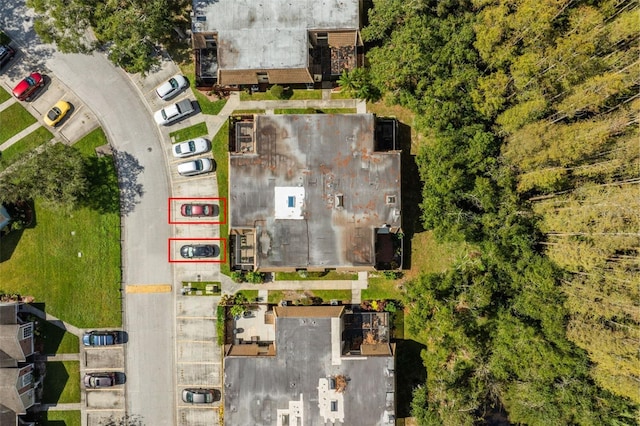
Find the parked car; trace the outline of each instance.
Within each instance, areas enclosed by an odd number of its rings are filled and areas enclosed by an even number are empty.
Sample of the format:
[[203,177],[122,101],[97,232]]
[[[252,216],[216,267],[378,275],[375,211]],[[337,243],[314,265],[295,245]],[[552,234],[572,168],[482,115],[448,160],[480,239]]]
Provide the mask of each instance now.
[[119,343],[118,333],[114,331],[91,331],[84,334],[82,339],[85,346],[101,346],[114,345]]
[[44,118],[44,123],[52,127],[57,126],[71,109],[71,105],[67,102],[63,100],[59,100],[48,112]]
[[83,382],[86,388],[100,388],[109,387],[113,386],[117,384],[116,373],[110,372],[106,373],[89,373],[85,374]]
[[37,72],[33,72],[27,77],[20,81],[14,88],[12,92],[14,96],[18,99],[22,101],[29,100],[36,90],[44,85],[44,80],[43,75]]
[[178,158],[182,158],[204,153],[210,151],[210,144],[208,140],[204,138],[200,137],[191,140],[179,143],[173,145],[172,150],[173,156]]
[[218,209],[216,205],[210,204],[182,204],[180,211],[182,216],[189,217],[197,217],[212,216],[216,215]]
[[165,100],[171,99],[188,86],[188,80],[184,76],[180,75],[175,75],[167,81],[162,84],[156,89],[156,93],[160,99]]
[[220,400],[221,394],[219,390],[215,389],[184,389],[182,393],[182,400],[187,403],[199,404],[206,403],[211,403]]
[[206,158],[192,160],[191,161],[180,163],[177,168],[179,174],[183,176],[193,176],[209,172],[214,170],[214,163],[212,159]]
[[220,251],[219,246],[211,244],[193,244],[191,245],[185,245],[181,247],[180,251],[181,257],[191,259],[194,258],[205,258],[216,257]]
[[154,115],[154,119],[158,125],[168,125],[181,119],[186,117],[194,112],[195,110],[192,103],[190,99],[185,99],[172,105],[170,105],[158,111]]
[[15,55],[15,53],[14,49],[9,46],[5,45],[0,45],[0,68],[4,67]]

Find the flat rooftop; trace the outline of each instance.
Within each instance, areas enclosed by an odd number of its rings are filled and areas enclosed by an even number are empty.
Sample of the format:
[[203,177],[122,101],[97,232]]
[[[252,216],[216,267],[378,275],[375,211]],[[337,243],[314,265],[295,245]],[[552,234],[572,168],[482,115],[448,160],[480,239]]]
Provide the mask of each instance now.
[[[348,358],[343,356],[337,364],[332,351],[332,332],[340,334],[340,327],[336,328],[339,317],[315,317],[303,316],[295,317],[296,313],[276,318],[276,356],[226,356],[224,363],[225,411],[225,425],[303,425],[307,426],[333,424],[356,425],[390,425],[396,422],[388,420],[394,411],[395,397],[394,359],[392,355]],[[348,378],[346,390],[340,394],[330,388],[331,377],[344,376]],[[334,419],[326,424],[324,419]]]
[[218,36],[219,51],[218,62],[221,69],[233,70],[256,69],[300,68],[308,66],[308,30],[359,30],[359,1],[353,0],[193,0],[194,15],[191,29],[195,32],[216,32]]
[[375,229],[400,227],[401,183],[400,151],[376,151],[374,138],[376,118],[373,114],[307,114],[302,115],[256,115],[252,122],[237,122],[235,126],[247,139],[247,126],[252,126],[253,142],[242,142],[238,153],[230,153],[229,184],[230,228],[235,229],[254,229],[256,237],[256,268],[355,268],[372,267],[375,263]]

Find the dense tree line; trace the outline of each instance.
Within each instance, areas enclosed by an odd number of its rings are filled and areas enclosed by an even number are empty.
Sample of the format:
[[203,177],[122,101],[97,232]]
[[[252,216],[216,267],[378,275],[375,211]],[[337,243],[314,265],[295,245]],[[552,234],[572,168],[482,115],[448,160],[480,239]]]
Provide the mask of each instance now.
[[155,46],[160,43],[169,39],[173,33],[173,27],[178,23],[184,24],[186,20],[182,16],[190,2],[186,1],[158,0],[27,0],[27,6],[35,10],[38,15],[34,25],[37,34],[46,42],[55,43],[62,52],[68,53],[89,52],[98,48],[106,49],[110,60],[130,72],[146,72],[159,62]]
[[445,273],[425,275],[408,286],[409,327],[428,347],[422,354],[427,373],[427,383],[415,391],[412,409],[421,424],[472,425],[498,407],[504,407],[511,422],[534,425],[635,424],[638,420],[640,365],[637,348],[640,341],[639,273],[638,114],[640,109],[639,12],[637,2],[617,0],[600,1],[550,0],[374,0],[363,38],[375,46],[369,50],[367,79],[389,100],[416,111],[415,128],[428,136],[416,157],[423,181],[422,221],[443,240],[472,242],[478,248]]

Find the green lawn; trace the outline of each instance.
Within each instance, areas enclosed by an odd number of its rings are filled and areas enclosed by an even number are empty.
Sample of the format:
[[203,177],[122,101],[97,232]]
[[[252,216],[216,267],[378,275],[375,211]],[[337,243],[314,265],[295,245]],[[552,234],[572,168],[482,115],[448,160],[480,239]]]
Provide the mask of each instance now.
[[38,320],[39,328],[39,336],[36,338],[44,340],[44,354],[78,353],[79,349],[79,337],[67,332],[53,324],[47,321],[42,320]]
[[205,121],[173,132],[172,131],[169,135],[172,141],[172,143],[176,143],[191,139],[202,136],[208,137],[208,129]]
[[264,114],[266,111],[263,109],[247,109],[243,110],[234,110],[231,115],[247,115],[260,114]]
[[328,108],[320,109],[310,108],[298,109],[292,108],[294,109],[275,109],[274,112],[276,114],[343,114],[356,113],[357,110],[354,108]]
[[77,361],[46,362],[46,375],[43,386],[43,403],[76,403],[80,402],[80,363]]
[[400,300],[402,297],[402,293],[399,289],[400,281],[385,278],[383,275],[379,277],[370,277],[368,280],[368,288],[362,291],[361,298],[364,300],[370,300],[393,299]]
[[[120,284],[120,219],[118,210],[118,193],[114,167],[110,157],[97,158],[90,146],[104,144],[102,131],[91,133],[74,145],[84,152],[93,152],[86,158],[102,171],[92,176],[91,196],[86,205],[94,204],[94,208],[79,206],[70,211],[55,209],[36,200],[34,204],[34,225],[21,231],[14,231],[3,237],[0,247],[0,279],[3,291],[33,296],[37,302],[41,302],[47,312],[77,327],[118,327],[122,324]],[[110,199],[113,205],[109,209],[107,203]]]
[[81,411],[47,411],[42,413],[42,421],[44,426],[81,426]]
[[347,91],[345,90],[343,90],[339,92],[332,92],[331,95],[331,99],[355,99],[355,97]]
[[21,104],[15,103],[4,110],[0,112],[0,123],[3,123],[0,127],[0,143],[3,143],[21,131],[37,121]]
[[334,270],[329,271],[321,272],[306,272],[306,277],[297,272],[279,272],[275,273],[275,281],[298,280],[302,281],[309,280],[358,280],[358,273],[339,272]]
[[[283,96],[288,100],[297,100],[318,99],[322,99],[322,91],[318,89],[311,90],[301,89],[293,89],[290,97]],[[274,100],[282,100],[275,97],[268,90],[265,92],[257,92],[253,94],[250,94],[246,92],[240,92],[240,101],[251,101]]]
[[241,294],[247,299],[245,300],[251,301],[256,300],[254,299],[258,297],[258,290],[240,290],[235,293],[237,294]]
[[24,137],[0,153],[0,170],[4,169],[19,159],[25,154],[33,150],[39,146],[51,140],[53,136],[49,130],[44,127],[38,127],[37,129]]
[[[229,123],[227,119],[219,131],[212,140],[212,151],[214,159],[216,163],[216,170],[218,185],[218,197],[228,200],[228,188],[227,184],[228,180],[228,141]],[[221,238],[228,238],[228,223],[220,224],[220,234]],[[227,258],[227,262],[220,264],[222,274],[230,275],[229,262]]]
[[2,103],[6,101],[11,98],[11,95],[7,91],[0,87],[0,103]]
[[72,145],[84,155],[87,156],[95,156],[96,154],[95,149],[100,146],[106,145],[108,141],[104,132],[101,128],[97,128]]

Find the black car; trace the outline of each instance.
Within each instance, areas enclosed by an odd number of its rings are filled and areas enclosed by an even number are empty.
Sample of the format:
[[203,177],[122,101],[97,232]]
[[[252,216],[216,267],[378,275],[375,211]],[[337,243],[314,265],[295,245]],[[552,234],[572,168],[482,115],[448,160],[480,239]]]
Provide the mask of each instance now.
[[188,259],[195,258],[205,258],[214,257],[219,255],[219,248],[217,245],[202,244],[198,245],[185,245],[181,247],[180,252],[181,256]]
[[14,49],[9,46],[5,45],[0,45],[0,68],[4,67],[10,60],[14,57],[15,53]]

